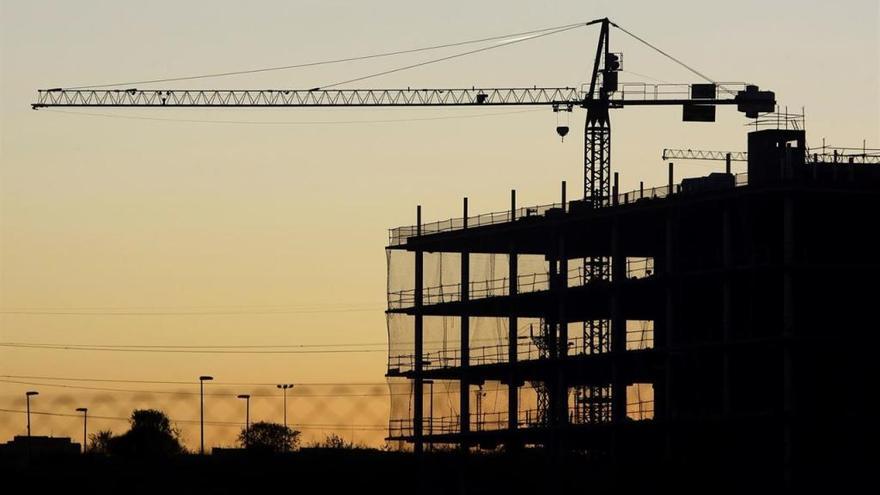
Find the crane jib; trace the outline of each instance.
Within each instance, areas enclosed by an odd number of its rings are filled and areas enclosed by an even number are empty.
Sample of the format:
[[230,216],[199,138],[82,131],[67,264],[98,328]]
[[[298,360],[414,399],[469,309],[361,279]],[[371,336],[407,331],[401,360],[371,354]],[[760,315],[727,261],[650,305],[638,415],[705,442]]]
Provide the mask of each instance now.
[[[83,89],[67,90],[58,88],[38,91],[37,101],[32,104],[33,109],[51,107],[395,107],[408,106],[548,106],[570,108],[584,105],[588,102],[587,91],[570,87],[533,87],[525,88],[410,89],[283,90],[195,90]],[[702,105],[722,105],[740,103],[741,97],[747,94],[745,83],[732,83],[722,87],[729,95],[718,94],[715,98],[692,98],[690,84],[649,85],[638,83],[623,83],[607,102],[612,107],[650,105],[684,105],[696,102]]]
[[576,88],[533,88],[402,89],[301,90],[91,90],[87,89],[69,90],[40,90],[34,108],[58,106],[125,107],[330,107],[375,106],[466,106],[489,105],[564,105],[579,104],[586,96]]

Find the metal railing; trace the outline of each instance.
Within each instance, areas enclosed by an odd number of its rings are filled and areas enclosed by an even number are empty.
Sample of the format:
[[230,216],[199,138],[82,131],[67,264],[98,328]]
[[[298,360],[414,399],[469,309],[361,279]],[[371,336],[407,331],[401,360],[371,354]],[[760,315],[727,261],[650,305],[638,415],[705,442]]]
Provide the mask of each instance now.
[[[500,339],[496,343],[470,347],[469,364],[473,366],[506,363],[509,357],[509,347],[506,339]],[[451,342],[455,347],[427,351],[423,353],[423,370],[429,371],[456,368],[461,365],[461,350],[457,342]],[[653,330],[645,327],[626,331],[625,350],[634,351],[652,349],[654,345]],[[550,357],[541,350],[535,342],[533,336],[519,336],[517,344],[517,360],[521,362],[545,359]],[[399,354],[389,354],[388,363],[388,368],[403,372],[412,371],[415,367],[415,355],[412,351]],[[590,347],[585,345],[585,339],[582,335],[568,338],[568,357],[590,355]]]
[[[472,228],[509,222],[520,219],[541,216],[551,209],[562,208],[562,203],[551,203],[553,204],[540,205],[518,208],[512,212],[508,210],[493,212],[467,217],[467,227]],[[421,235],[425,235],[460,230],[465,228],[465,217],[459,217],[421,224]],[[417,224],[389,229],[389,245],[394,246],[405,244],[409,237],[417,236],[419,232]]]
[[[528,207],[517,208],[513,213],[509,210],[487,213],[467,218],[467,228],[506,223],[525,218],[539,217],[545,215],[550,209],[563,209],[564,205],[560,203],[553,203]],[[624,205],[644,200],[665,198],[680,191],[680,184],[667,185],[647,188],[642,188],[618,194],[616,198],[612,197],[612,205]],[[466,227],[463,216],[444,220],[421,224],[421,235],[425,235],[462,230]],[[389,230],[389,246],[399,246],[407,243],[409,238],[419,236],[419,227],[415,225],[397,227]],[[747,173],[735,174],[735,183],[736,187],[748,185]]]
[[[471,432],[492,431],[498,431],[508,429],[508,411],[494,411],[492,412],[471,413],[470,428]],[[461,432],[460,415],[437,417],[428,416],[423,418],[423,434],[430,435],[457,434]],[[627,419],[631,421],[648,421],[653,419],[654,411],[654,400],[637,400],[626,403]],[[538,428],[547,426],[543,419],[546,413],[536,408],[520,409],[517,414],[517,428]],[[389,437],[394,438],[409,437],[414,434],[413,418],[394,418],[389,420]],[[588,423],[578,419],[574,409],[570,407],[568,413],[570,425],[583,425]]]
[[[509,276],[495,279],[469,282],[469,296],[470,300],[499,296],[505,296],[510,294],[510,281]],[[452,283],[423,288],[422,298],[422,305],[433,305],[461,301],[461,283]],[[549,272],[537,272],[518,275],[517,280],[517,292],[521,294],[545,290],[549,290],[550,276]],[[641,278],[654,274],[653,258],[628,258],[626,262],[626,279]],[[401,309],[415,307],[415,289],[404,289],[403,290],[388,292],[388,310]],[[567,287],[576,287],[584,285],[585,281],[584,266],[570,263],[567,279]]]
[[[613,95],[612,100],[625,102],[644,101],[663,101],[692,98],[692,85],[685,83],[665,83],[623,82],[618,85],[618,89]],[[716,86],[714,98],[729,98],[746,89],[747,83],[741,82],[718,82]]]
[[880,150],[865,148],[850,148],[824,146],[815,148],[808,148],[806,154],[805,159],[807,163],[846,164],[880,164]]

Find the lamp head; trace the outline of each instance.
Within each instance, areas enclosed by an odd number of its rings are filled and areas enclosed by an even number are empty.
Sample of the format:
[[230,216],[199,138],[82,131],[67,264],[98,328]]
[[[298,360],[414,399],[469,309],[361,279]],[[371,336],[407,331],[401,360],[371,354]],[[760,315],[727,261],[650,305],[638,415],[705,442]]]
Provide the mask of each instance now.
[[250,397],[250,395],[248,394],[241,394],[237,396],[237,398],[242,399],[249,399]]
[[39,392],[35,391],[27,391],[26,394],[26,396],[34,396],[39,395]]
[[78,408],[76,408],[77,413],[78,412],[82,412],[84,413],[88,411],[88,408],[82,407]]
[[200,376],[199,379],[201,381],[209,381],[213,380],[213,377],[211,376],[203,375],[205,376]]

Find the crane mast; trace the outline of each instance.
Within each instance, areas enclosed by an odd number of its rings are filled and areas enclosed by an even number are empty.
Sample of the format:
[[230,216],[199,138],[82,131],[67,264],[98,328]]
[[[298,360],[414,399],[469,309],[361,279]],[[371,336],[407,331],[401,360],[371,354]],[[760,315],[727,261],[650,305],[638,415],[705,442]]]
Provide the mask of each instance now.
[[[584,148],[584,205],[596,209],[610,204],[611,145],[610,94],[617,90],[617,72],[620,64],[612,58],[609,45],[610,29],[608,18],[602,22],[591,75],[589,91],[583,105],[586,109]],[[610,388],[602,385],[574,386],[574,418],[577,422],[594,424],[610,421]],[[610,351],[610,319],[593,319],[582,322],[581,352],[587,354],[605,353]],[[611,259],[604,256],[591,256],[583,259],[583,285],[611,280]],[[557,324],[559,333],[567,323],[562,321]],[[560,350],[567,353],[567,341],[566,348]],[[565,253],[560,253],[560,258],[564,257]],[[604,62],[604,67],[599,65]]]

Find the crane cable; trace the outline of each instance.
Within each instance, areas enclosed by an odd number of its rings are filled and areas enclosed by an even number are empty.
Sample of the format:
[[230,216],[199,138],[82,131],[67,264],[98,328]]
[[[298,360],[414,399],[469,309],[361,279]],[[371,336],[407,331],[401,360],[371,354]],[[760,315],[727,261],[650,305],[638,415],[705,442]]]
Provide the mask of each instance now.
[[423,66],[482,52],[532,40],[568,31],[580,27],[588,25],[587,23],[580,23],[570,26],[505,42],[490,46],[459,53],[443,57],[391,69],[325,85],[314,88],[316,90],[322,90],[354,82],[360,81],[394,73]]
[[716,81],[700,72],[656,46],[627,30],[614,22],[611,22],[610,24],[640,42],[656,51],[667,58],[680,65],[689,71],[711,83],[716,83]]
[[505,39],[517,36],[526,36],[564,29],[570,29],[589,24],[582,22],[565,25],[483,38],[423,47],[358,56],[289,65],[223,72],[136,81],[67,87],[66,89],[88,89],[171,82],[233,76],[285,70],[334,64],[400,55],[480,43]]
[[[712,84],[718,85],[716,81],[663,50],[615,23],[610,21],[610,24],[641,43],[652,49],[701,78]],[[721,89],[732,94],[734,93],[725,87],[719,85]]]

